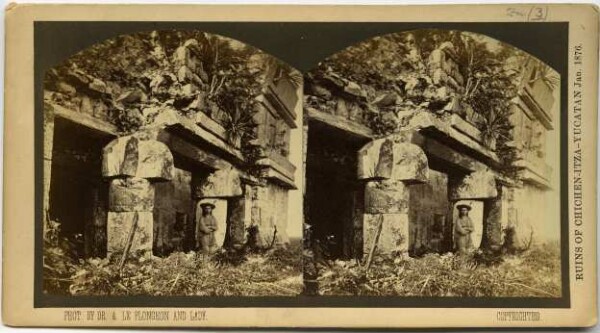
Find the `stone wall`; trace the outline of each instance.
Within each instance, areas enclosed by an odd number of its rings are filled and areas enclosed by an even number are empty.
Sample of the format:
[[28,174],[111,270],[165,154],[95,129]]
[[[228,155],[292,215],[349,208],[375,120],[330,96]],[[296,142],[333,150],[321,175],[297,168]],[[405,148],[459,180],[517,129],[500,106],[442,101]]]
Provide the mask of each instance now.
[[519,246],[526,246],[531,242],[532,244],[559,241],[560,237],[560,216],[558,207],[554,204],[559,196],[556,193],[525,184],[523,187],[513,189],[513,194],[510,199],[512,199],[506,210],[507,217],[504,222],[508,226],[513,225],[516,229]]
[[[174,179],[170,182],[157,183],[155,188],[154,227],[155,236],[154,245],[154,254],[160,254],[169,252],[172,250],[189,250],[189,243],[193,240],[194,224],[194,206],[191,193],[191,172],[179,168],[175,168]],[[183,235],[179,234],[178,227],[184,231]]]
[[266,247],[270,246],[274,242],[277,244],[285,244],[289,243],[289,239],[287,235],[287,221],[288,201],[287,190],[273,183],[269,183],[265,186],[257,186],[253,188],[252,213],[252,225],[257,226],[259,232],[257,241],[259,246]]
[[409,229],[409,251],[417,253],[428,251],[438,252],[443,250],[443,240],[446,235],[446,228],[451,222],[448,216],[449,211],[448,190],[448,175],[442,172],[430,169],[429,174],[429,179],[427,183],[413,185],[409,189],[409,218],[410,222]]

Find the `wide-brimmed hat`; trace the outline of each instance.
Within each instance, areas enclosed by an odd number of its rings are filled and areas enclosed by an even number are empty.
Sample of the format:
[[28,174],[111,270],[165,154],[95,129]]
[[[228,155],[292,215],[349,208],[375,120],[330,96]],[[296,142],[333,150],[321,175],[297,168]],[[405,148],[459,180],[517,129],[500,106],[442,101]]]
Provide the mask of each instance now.
[[466,204],[460,204],[455,207],[459,210],[463,208],[465,208],[469,211],[473,208],[470,205]]
[[208,206],[209,206],[213,209],[215,209],[216,206],[215,206],[214,202],[210,201],[204,201],[199,204],[201,208]]

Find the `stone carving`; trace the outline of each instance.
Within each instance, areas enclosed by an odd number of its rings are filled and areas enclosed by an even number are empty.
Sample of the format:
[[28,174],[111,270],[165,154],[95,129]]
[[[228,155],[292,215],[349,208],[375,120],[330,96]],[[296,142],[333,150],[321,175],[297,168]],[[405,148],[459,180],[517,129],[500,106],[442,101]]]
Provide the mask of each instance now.
[[386,213],[391,213],[408,212],[408,195],[409,193],[402,181],[383,180],[370,182],[365,186],[365,213],[371,214]]
[[452,200],[469,199],[479,199],[496,198],[498,195],[495,178],[496,178],[493,172],[489,170],[484,170],[480,171],[476,171],[466,176],[458,181],[454,181],[450,183],[450,197]]
[[155,193],[153,185],[147,180],[142,178],[119,178],[111,180],[109,191],[109,198],[108,202],[110,211],[115,212],[151,211],[152,211],[154,204],[154,195]]
[[358,178],[364,180],[376,180],[383,179],[398,180],[410,182],[426,182],[428,178],[428,163],[426,155],[421,148],[416,145],[406,142],[404,135],[395,134],[381,139],[375,140],[364,146],[358,153]]
[[145,255],[149,255],[152,253],[153,233],[153,211],[141,211],[139,212],[108,212],[107,235],[107,251],[108,255],[122,253],[125,248],[132,225],[136,214],[138,215],[138,220],[130,252],[141,252]]
[[102,173],[104,177],[136,177],[157,180],[167,181],[173,179],[173,157],[167,146],[160,142],[143,136],[135,134],[121,137],[114,140],[103,149],[103,158]]
[[392,214],[363,214],[363,251],[367,255],[372,246],[374,236],[375,237],[380,219],[383,219],[382,230],[377,246],[377,251],[383,253],[404,252],[408,250],[408,228],[409,222],[407,213],[396,213]]
[[133,177],[127,178],[112,179],[109,189],[109,196],[108,205],[109,211],[107,215],[107,251],[108,255],[121,252],[125,249],[129,233],[136,214],[138,218],[131,250],[137,252],[141,252],[147,255],[152,254],[153,232],[153,227],[154,221],[153,216],[155,187],[146,179]]
[[206,177],[198,180],[199,182],[194,185],[194,193],[197,198],[205,198],[210,197],[214,198],[225,197],[234,197],[243,195],[240,177],[240,173],[234,167],[230,166],[228,168],[220,169],[212,173]]

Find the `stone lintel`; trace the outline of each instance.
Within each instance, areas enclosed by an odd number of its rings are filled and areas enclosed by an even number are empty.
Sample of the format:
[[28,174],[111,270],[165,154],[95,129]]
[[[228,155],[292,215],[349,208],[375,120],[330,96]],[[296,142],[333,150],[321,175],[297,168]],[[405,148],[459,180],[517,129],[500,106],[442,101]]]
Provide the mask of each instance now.
[[309,118],[312,120],[318,121],[327,125],[338,129],[360,138],[365,139],[369,139],[373,138],[374,134],[370,128],[355,121],[352,121],[345,118],[320,111],[313,108],[306,108]]
[[528,168],[526,168],[522,170],[521,169],[519,178],[520,178],[525,182],[531,183],[532,184],[540,188],[548,190],[552,189],[552,187],[548,179],[545,178],[540,175],[532,170]]
[[189,142],[184,137],[165,131],[161,131],[156,139],[166,144],[172,151],[213,170],[231,167],[231,164],[221,158],[210,152],[208,152],[204,149],[200,148]]
[[54,115],[78,124],[97,131],[111,135],[116,137],[118,133],[118,130],[116,126],[101,119],[92,116],[88,114],[75,111],[54,103],[44,102],[44,112],[52,112]]
[[463,177],[462,179],[449,182],[449,196],[451,200],[482,199],[488,199],[497,198],[498,194],[495,174],[488,170],[483,171],[477,171]]
[[212,147],[222,155],[226,156],[230,161],[232,163],[240,165],[246,162],[240,150],[231,145],[221,138],[210,131],[196,124],[194,120],[179,116],[178,123],[167,126],[166,130],[169,132],[179,136],[193,143],[208,145]]
[[294,180],[294,176],[296,168],[291,162],[282,156],[272,153],[267,157],[259,159],[256,163],[258,165],[270,168],[284,176],[289,179],[293,182]]
[[206,177],[202,178],[193,177],[192,186],[193,187],[192,192],[195,198],[220,198],[237,197],[243,195],[242,183],[240,178],[240,174],[238,170],[231,166],[232,167],[217,170]]
[[467,172],[471,172],[487,168],[486,164],[472,157],[457,151],[451,147],[446,145],[435,139],[426,136],[419,132],[414,132],[411,142],[421,147],[426,153],[428,155],[444,161],[450,166],[461,169]]
[[[467,121],[462,121],[456,118],[456,115],[448,114],[442,116],[438,116],[428,112],[419,111],[421,112],[410,112],[402,117],[408,120],[407,128],[420,131],[427,130],[427,132],[435,133],[436,137],[445,137],[445,139],[450,140],[456,145],[459,145],[465,148],[467,152],[474,153],[481,156],[492,163],[500,163],[497,155],[489,149],[483,146],[480,142],[472,137],[477,135],[478,130],[474,128],[470,130],[466,129],[471,126]],[[465,135],[465,132],[470,133]]]
[[262,173],[262,177],[266,178],[270,180],[287,189],[297,189],[296,184],[295,186],[294,180],[281,173],[277,170],[272,168],[266,168]]

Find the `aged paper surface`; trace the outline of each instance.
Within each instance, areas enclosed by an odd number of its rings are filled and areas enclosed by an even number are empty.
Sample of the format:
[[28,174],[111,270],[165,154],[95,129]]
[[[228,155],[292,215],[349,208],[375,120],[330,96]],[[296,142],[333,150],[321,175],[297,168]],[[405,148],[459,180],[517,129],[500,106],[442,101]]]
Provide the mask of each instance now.
[[260,6],[12,5],[6,11],[6,124],[3,307],[4,324],[18,326],[276,327],[523,327],[590,326],[596,324],[596,126],[597,120],[598,10],[589,5],[330,6]]

